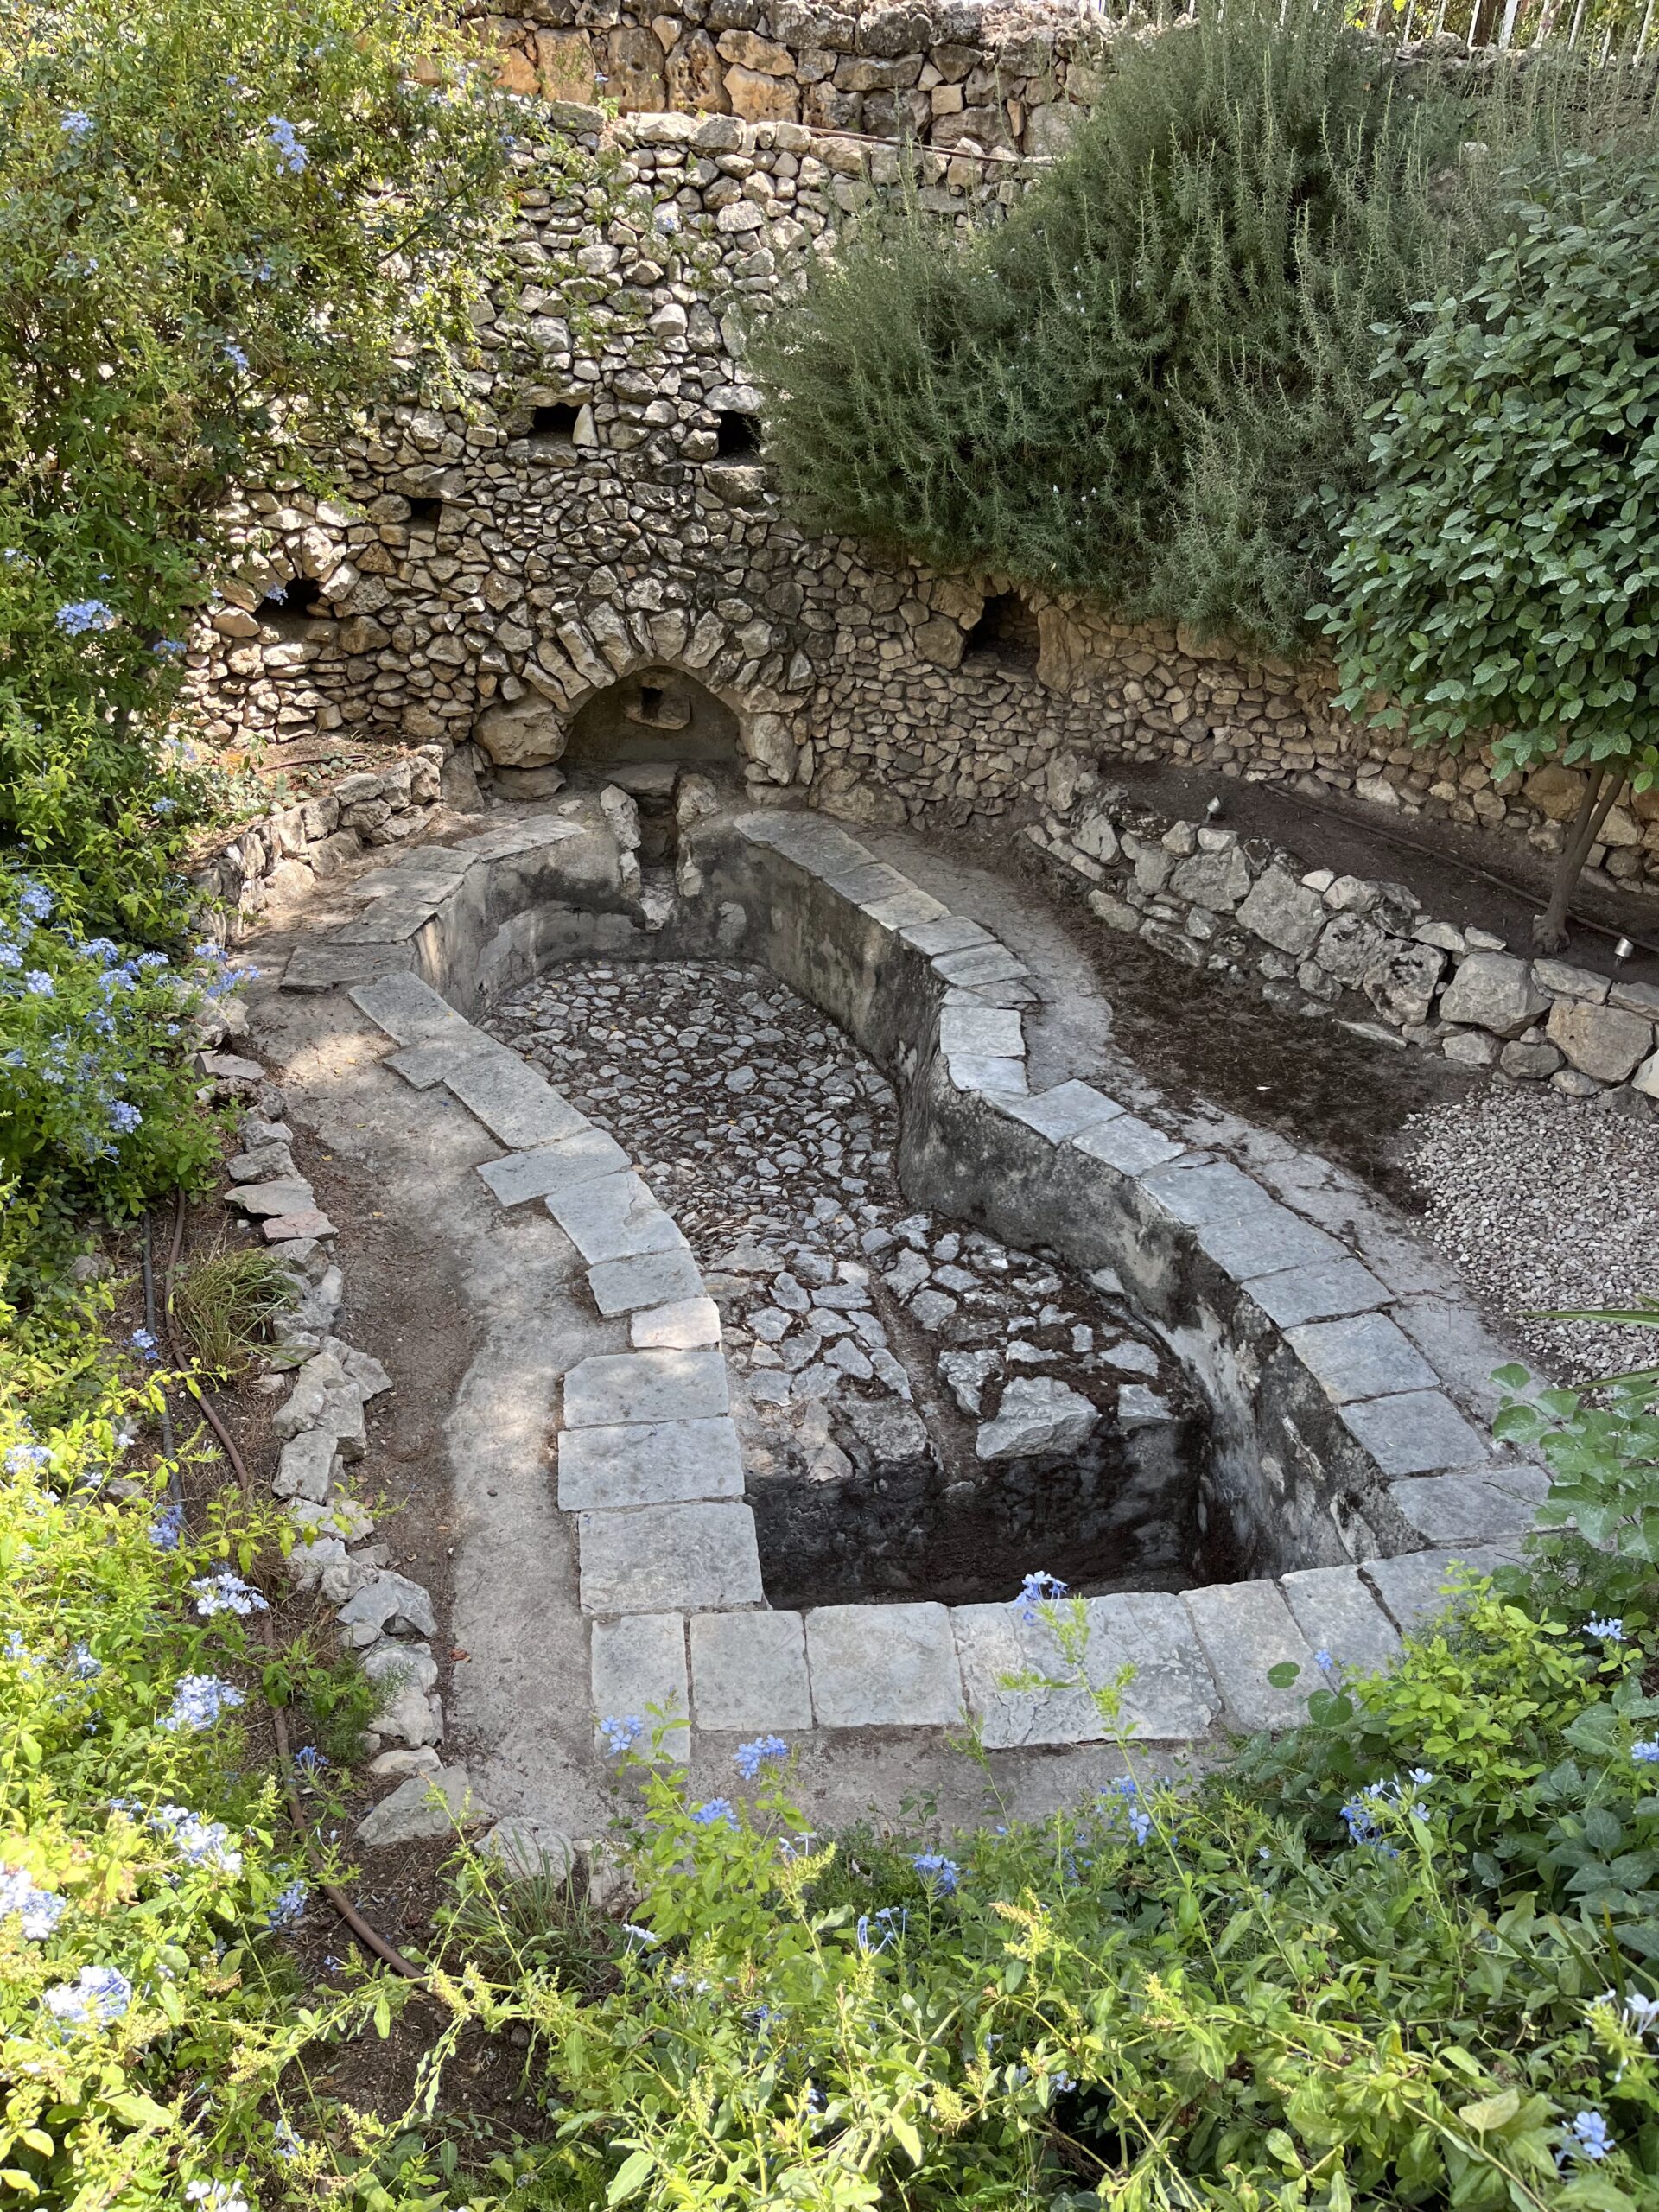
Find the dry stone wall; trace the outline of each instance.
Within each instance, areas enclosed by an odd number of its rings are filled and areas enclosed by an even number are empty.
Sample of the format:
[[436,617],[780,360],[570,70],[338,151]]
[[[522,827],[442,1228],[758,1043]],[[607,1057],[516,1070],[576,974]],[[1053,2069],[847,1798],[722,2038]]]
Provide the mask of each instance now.
[[[573,198],[526,156],[518,283],[481,315],[469,411],[394,407],[340,457],[348,495],[335,505],[272,492],[247,499],[247,563],[193,638],[188,665],[211,736],[223,744],[338,734],[401,748],[387,774],[466,798],[476,768],[512,797],[545,794],[584,704],[665,673],[710,694],[737,734],[732,768],[760,804],[793,797],[855,822],[981,822],[1066,804],[1113,760],[1210,763],[1218,772],[1351,791],[1392,809],[1500,829],[1545,852],[1560,849],[1578,779],[1562,770],[1500,780],[1487,760],[1414,753],[1353,727],[1333,710],[1325,676],[1220,656],[1180,633],[1118,625],[1080,601],[1012,593],[1005,578],[942,575],[846,539],[810,536],[783,513],[766,464],[757,393],[742,369],[744,321],[785,293],[850,216],[898,185],[910,162],[923,203],[962,222],[994,216],[1020,191],[1021,167],[939,146],[903,150],[791,123],[664,112],[603,126],[619,159],[613,181]],[[394,839],[405,810],[391,791],[355,794],[335,826],[315,801],[297,827],[260,831],[220,873],[247,911],[272,868],[333,866],[340,835]],[[1659,793],[1613,809],[1591,877],[1659,888]],[[598,151],[601,118],[581,126]]]

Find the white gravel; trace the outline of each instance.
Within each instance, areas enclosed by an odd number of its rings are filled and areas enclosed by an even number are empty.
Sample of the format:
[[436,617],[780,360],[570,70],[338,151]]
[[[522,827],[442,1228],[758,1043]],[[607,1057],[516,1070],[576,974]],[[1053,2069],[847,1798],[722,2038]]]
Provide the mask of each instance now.
[[1623,1326],[1526,1318],[1541,1308],[1605,1308],[1659,1296],[1659,1117],[1634,1119],[1547,1090],[1494,1089],[1489,1094],[1414,1116],[1405,1126],[1409,1172],[1427,1200],[1427,1231],[1462,1270],[1478,1299],[1508,1320],[1545,1370],[1561,1381],[1578,1382],[1659,1361],[1659,1333]]

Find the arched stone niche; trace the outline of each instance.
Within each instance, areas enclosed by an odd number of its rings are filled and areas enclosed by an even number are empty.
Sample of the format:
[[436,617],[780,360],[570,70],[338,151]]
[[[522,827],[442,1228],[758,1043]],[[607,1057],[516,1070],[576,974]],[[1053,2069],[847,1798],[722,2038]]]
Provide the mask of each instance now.
[[695,677],[668,666],[647,666],[593,694],[571,718],[564,764],[569,769],[615,764],[674,764],[737,769],[740,760],[738,719],[730,708]]

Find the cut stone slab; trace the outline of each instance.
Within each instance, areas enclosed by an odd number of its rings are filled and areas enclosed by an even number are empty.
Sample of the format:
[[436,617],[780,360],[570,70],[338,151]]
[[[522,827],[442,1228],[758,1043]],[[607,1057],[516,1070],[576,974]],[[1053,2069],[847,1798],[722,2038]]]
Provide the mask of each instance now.
[[763,1604],[764,1598],[753,1516],[747,1506],[734,1503],[697,1503],[645,1507],[629,1511],[589,1511],[578,1516],[582,1609],[588,1613],[723,1611]]
[[547,1209],[589,1264],[686,1249],[679,1229],[641,1179],[629,1170],[562,1191],[546,1199]]
[[1037,1095],[1008,1099],[1003,1110],[1057,1143],[1124,1113],[1123,1106],[1083,1082],[1068,1081]]
[[901,927],[899,933],[906,944],[929,958],[995,943],[989,931],[973,919],[948,913],[938,918]]
[[401,1046],[410,1046],[452,1029],[472,1027],[429,986],[411,973],[383,978],[353,988],[348,995],[353,1004]]
[[324,1211],[313,1208],[291,1213],[266,1217],[260,1225],[267,1243],[272,1244],[302,1239],[318,1240],[338,1234],[336,1227]]
[[1389,1484],[1389,1498],[1415,1533],[1428,1544],[1483,1543],[1531,1532],[1534,1508],[1525,1498],[1478,1477],[1443,1473],[1437,1476],[1409,1478]]
[[1341,1411],[1344,1424],[1389,1477],[1421,1474],[1478,1464],[1487,1454],[1486,1440],[1442,1393],[1424,1389],[1349,1404]]
[[558,1503],[566,1511],[679,1503],[702,1498],[741,1498],[745,1475],[734,1425],[728,1417],[564,1430],[558,1445]]
[[1287,1207],[1277,1205],[1238,1222],[1205,1224],[1196,1231],[1198,1246],[1215,1263],[1237,1280],[1253,1284],[1256,1276],[1280,1274],[1288,1268],[1328,1265],[1347,1257],[1340,1243]]
[[338,1441],[331,1433],[315,1429],[304,1431],[283,1446],[277,1471],[271,1487],[279,1498],[299,1498],[320,1504],[327,1499],[342,1466]]
[[1391,1395],[1433,1389],[1440,1382],[1436,1373],[1396,1325],[1380,1313],[1371,1313],[1291,1328],[1285,1341],[1313,1375],[1334,1405]]
[[518,1149],[540,1147],[575,1135],[588,1125],[582,1116],[513,1053],[506,1051],[462,1065],[444,1078],[448,1088],[503,1144]]
[[961,1678],[949,1611],[939,1604],[818,1607],[805,1616],[808,1663],[816,1722],[824,1727],[948,1726],[960,1719],[963,1706]]
[[1325,1651],[1338,1668],[1352,1674],[1376,1671],[1389,1663],[1401,1648],[1395,1627],[1354,1566],[1339,1566],[1295,1572],[1280,1578],[1280,1589],[1306,1641],[1315,1652]]
[[315,1194],[309,1183],[296,1177],[257,1184],[233,1185],[224,1193],[226,1203],[238,1207],[256,1217],[277,1217],[300,1213],[315,1208]]
[[765,1611],[744,1613],[708,1613],[693,1616],[689,1624],[694,1719],[697,1728],[764,1732],[810,1728],[813,1719],[802,1617],[798,1612]]
[[381,1572],[340,1609],[336,1618],[350,1633],[350,1641],[360,1649],[391,1631],[390,1624],[405,1621],[416,1634],[431,1638],[437,1631],[429,1594],[423,1586],[396,1572]]
[[1101,1415],[1092,1402],[1054,1377],[1017,1377],[1007,1384],[996,1416],[979,1426],[976,1440],[976,1457],[987,1464],[1077,1450],[1098,1424]]
[[[702,1302],[702,1276],[690,1251],[682,1244],[677,1248],[601,1262],[588,1269],[588,1282],[600,1313],[608,1317],[644,1308]],[[695,1339],[702,1344],[717,1340],[717,1337]]]
[[[591,1687],[595,1721],[638,1716],[646,1726],[639,1748],[648,1752],[651,1735],[658,1720],[683,1724],[666,1730],[662,1746],[662,1756],[681,1763],[690,1759],[690,1716],[684,1618],[677,1613],[636,1613],[617,1622],[595,1622],[591,1633]],[[595,1738],[602,1755],[607,1751],[602,1738]]]
[[454,1029],[390,1053],[384,1065],[415,1089],[424,1090],[447,1080],[449,1076],[467,1065],[506,1054],[506,1049],[495,1039],[462,1023]]
[[960,1054],[1020,1058],[1024,1051],[1021,1018],[1017,1011],[986,1007],[946,1007],[939,1015],[939,1046],[949,1058]]
[[1242,1222],[1277,1211],[1277,1201],[1254,1179],[1227,1160],[1209,1160],[1188,1164],[1183,1161],[1141,1177],[1141,1187],[1162,1209],[1186,1225],[1196,1227],[1216,1222]]
[[1025,1059],[1017,1058],[958,1052],[946,1057],[945,1063],[951,1083],[958,1090],[1002,1096],[1024,1093],[1028,1084]]
[[1288,1329],[1312,1321],[1345,1316],[1375,1309],[1391,1302],[1394,1294],[1357,1261],[1344,1257],[1249,1279],[1249,1295],[1275,1325]]
[[371,1810],[357,1828],[357,1840],[367,1847],[385,1847],[422,1839],[450,1836],[459,1829],[494,1820],[493,1810],[473,1792],[467,1773],[461,1768],[440,1768],[435,1772],[413,1775]]
[[1361,1572],[1402,1633],[1411,1631],[1446,1610],[1453,1602],[1446,1586],[1456,1568],[1463,1566],[1477,1575],[1491,1574],[1498,1566],[1511,1563],[1520,1556],[1518,1546],[1489,1545],[1420,1551],[1365,1562]]
[[993,938],[989,942],[938,955],[931,963],[935,972],[945,982],[969,986],[1026,978],[1029,971],[1023,962]]
[[[722,1335],[719,1311],[713,1300],[703,1294],[679,1298],[665,1305],[645,1306],[631,1313],[630,1341],[635,1349],[687,1350],[719,1345]],[[639,1262],[613,1263],[623,1268],[639,1266]]]
[[1085,1688],[1024,1691],[1006,1688],[1007,1679],[1029,1671],[1059,1679],[1070,1672],[1046,1621],[1023,1622],[1011,1605],[988,1605],[952,1608],[952,1619],[968,1700],[988,1749],[1101,1740],[1122,1735],[1147,1740],[1189,1740],[1207,1732],[1222,1705],[1191,1620],[1178,1598],[1159,1593],[1132,1593],[1088,1600],[1085,1676],[1090,1688],[1108,1688],[1126,1662],[1136,1670],[1109,1724]]
[[[1228,1713],[1237,1726],[1248,1732],[1297,1726],[1306,1718],[1306,1700],[1324,1679],[1284,1598],[1271,1581],[1260,1580],[1215,1586],[1181,1593]],[[1270,1669],[1286,1661],[1295,1662],[1300,1672],[1288,1688],[1277,1688],[1267,1680]]]
[[863,904],[862,910],[871,920],[885,931],[893,931],[944,917],[949,911],[941,902],[913,885],[904,891]]
[[1068,1141],[1077,1149],[1127,1175],[1139,1175],[1179,1157],[1187,1147],[1169,1139],[1135,1116],[1127,1112],[1101,1125],[1093,1126],[1075,1135]]
[[715,1350],[655,1351],[594,1355],[572,1367],[564,1376],[563,1419],[565,1427],[610,1427],[645,1422],[697,1420],[723,1415],[730,1410],[724,1357]]
[[512,1153],[480,1165],[476,1171],[501,1205],[509,1207],[555,1194],[629,1169],[628,1155],[605,1131],[589,1126],[558,1143]]
[[282,988],[296,992],[321,993],[344,985],[363,985],[378,979],[411,972],[415,966],[415,950],[409,943],[382,945],[338,944],[327,940],[308,940],[300,944],[290,957],[283,974]]

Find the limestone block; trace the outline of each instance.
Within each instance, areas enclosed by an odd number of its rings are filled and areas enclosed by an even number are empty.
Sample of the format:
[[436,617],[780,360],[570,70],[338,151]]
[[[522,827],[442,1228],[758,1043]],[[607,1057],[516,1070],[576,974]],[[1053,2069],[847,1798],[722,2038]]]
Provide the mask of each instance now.
[[693,1421],[723,1415],[729,1411],[725,1361],[716,1350],[645,1351],[594,1355],[572,1367],[564,1376],[563,1419],[566,1428],[671,1421]]
[[558,1445],[558,1503],[564,1511],[682,1503],[701,1498],[741,1497],[745,1485],[735,1427],[728,1417],[566,1429]]
[[589,1265],[682,1249],[684,1241],[673,1218],[664,1211],[647,1185],[629,1170],[556,1191],[545,1200],[548,1210]]
[[649,29],[626,24],[610,31],[607,39],[607,91],[622,111],[639,111],[658,112],[666,106],[666,79],[663,50]]
[[[1324,1681],[1285,1599],[1271,1581],[1252,1581],[1189,1591],[1181,1594],[1230,1715],[1243,1730],[1294,1726],[1304,1719],[1306,1697]],[[1277,1688],[1268,1680],[1270,1670],[1288,1661],[1300,1669],[1289,1688]]]
[[816,1723],[823,1727],[949,1726],[960,1719],[964,1701],[950,1614],[943,1605],[919,1604],[819,1607],[807,1613],[805,1624],[809,1670]]
[[[1251,878],[1249,864],[1236,843],[1221,852],[1199,852],[1176,867],[1168,887],[1173,896],[1215,912],[1231,912],[1250,892]],[[1080,831],[1077,842],[1086,851],[1095,851]],[[1095,857],[1110,859],[1112,854],[1096,852]]]
[[591,41],[586,31],[560,31],[538,27],[535,34],[538,81],[543,98],[591,105],[596,98],[596,63]]
[[1309,951],[1326,923],[1326,912],[1319,895],[1305,888],[1284,870],[1275,866],[1266,870],[1236,911],[1239,923],[1281,951],[1295,957]]
[[1499,1038],[1517,1039],[1552,1004],[1548,995],[1538,988],[1528,963],[1514,956],[1484,951],[1471,952],[1459,964],[1442,998],[1439,1010],[1442,1020],[1484,1030]]
[[569,739],[563,718],[550,703],[531,693],[518,701],[490,705],[480,717],[474,729],[475,740],[497,766],[510,767],[536,767],[551,765],[563,756]]
[[1433,947],[1389,937],[1366,969],[1362,982],[1367,997],[1387,1021],[1402,1027],[1426,1023],[1446,962],[1446,954]]
[[1654,1049],[1654,1025],[1638,1016],[1604,1005],[1558,1001],[1551,1010],[1547,1029],[1548,1039],[1559,1047],[1573,1067],[1599,1082],[1618,1084],[1625,1081]]
[[1249,1280],[1249,1296],[1278,1326],[1291,1329],[1305,1323],[1373,1310],[1390,1302],[1394,1294],[1357,1261],[1343,1256],[1270,1274]]
[[693,1615],[690,1623],[692,1696],[696,1725],[701,1729],[768,1732],[811,1727],[813,1718],[803,1621],[799,1612],[747,1612]]
[[555,1144],[513,1153],[480,1165],[476,1171],[503,1206],[512,1206],[626,1170],[627,1154],[604,1131],[589,1127]]
[[1434,1390],[1439,1377],[1397,1325],[1381,1313],[1370,1313],[1299,1326],[1287,1332],[1287,1342],[1334,1404],[1382,1397],[1392,1393]]
[[[1302,1570],[1281,1578],[1279,1586],[1302,1635],[1316,1654],[1326,1653],[1336,1668],[1352,1673],[1374,1671],[1388,1665],[1399,1652],[1400,1640],[1396,1630],[1354,1566]],[[1309,1681],[1307,1689],[1320,1687],[1317,1681]]]
[[[1033,1675],[1064,1681],[1072,1673],[1041,1614],[1027,1623],[1007,1604],[953,1607],[952,1620],[968,1702],[987,1749],[1097,1740],[1120,1734],[1144,1740],[1184,1740],[1204,1735],[1219,1711],[1220,1699],[1191,1621],[1178,1597],[1137,1593],[1088,1600],[1084,1688],[1016,1689],[1005,1687],[1009,1678]],[[1135,1669],[1112,1719],[1103,1716],[1089,1690],[1109,1687],[1126,1663]]]
[[743,734],[745,748],[749,758],[760,766],[773,783],[785,785],[793,780],[798,765],[799,748],[785,718],[778,714],[762,713],[752,715]]
[[[663,1251],[636,1255],[597,1264],[588,1269],[588,1283],[600,1313],[608,1317],[638,1313],[639,1309],[702,1303],[702,1280],[690,1249],[677,1246]],[[718,1341],[718,1332],[713,1336],[699,1336],[684,1341],[664,1339],[664,1348],[681,1348]],[[637,1347],[645,1342],[635,1328],[632,1340]]]
[[594,1623],[590,1660],[593,1707],[596,1721],[634,1716],[645,1720],[646,1732],[639,1747],[645,1751],[658,1719],[684,1724],[664,1730],[662,1753],[671,1760],[684,1762],[690,1758],[690,1716],[684,1618],[677,1613],[634,1613],[617,1621]]
[[1338,912],[1327,925],[1319,938],[1313,955],[1319,969],[1344,988],[1359,988],[1366,970],[1383,944],[1383,932],[1376,923],[1359,914]]
[[1092,1402],[1054,1377],[1016,1377],[1007,1385],[995,1418],[980,1425],[976,1440],[976,1456],[985,1464],[1078,1450],[1098,1425],[1101,1415]]
[[922,622],[912,633],[915,649],[923,658],[943,669],[955,669],[961,664],[965,645],[964,634],[959,624],[947,617],[940,615]]
[[753,1516],[747,1506],[725,1501],[647,1506],[630,1511],[594,1510],[577,1516],[582,1606],[588,1613],[728,1611],[765,1603]]
[[1344,1406],[1342,1421],[1387,1476],[1433,1473],[1447,1468],[1477,1465],[1488,1454],[1487,1440],[1459,1411],[1451,1400],[1438,1391],[1425,1389],[1376,1397]]
[[411,1775],[366,1815],[357,1829],[357,1840],[367,1847],[385,1847],[420,1839],[452,1836],[458,1829],[493,1820],[493,1811],[473,1792],[465,1770],[439,1768],[435,1772]]

